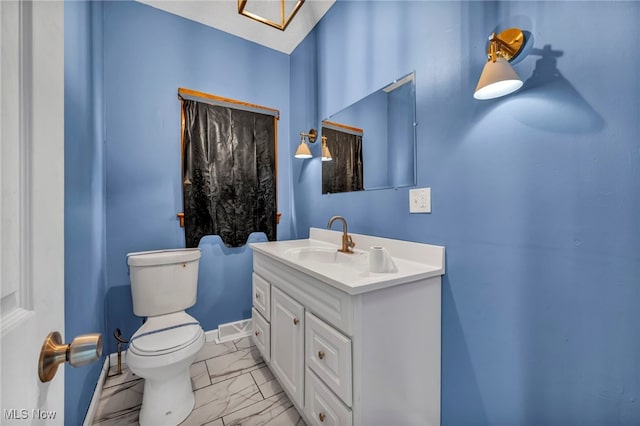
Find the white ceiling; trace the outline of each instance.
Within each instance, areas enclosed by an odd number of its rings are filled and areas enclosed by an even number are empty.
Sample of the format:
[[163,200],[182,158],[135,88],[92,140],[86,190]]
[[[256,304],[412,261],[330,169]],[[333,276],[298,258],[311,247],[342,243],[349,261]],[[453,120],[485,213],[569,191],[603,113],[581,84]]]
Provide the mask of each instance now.
[[[206,25],[285,53],[290,54],[312,29],[334,3],[336,0],[306,0],[286,29],[282,31],[239,14],[237,0],[137,0],[140,2],[165,11]],[[275,0],[247,0],[246,10],[251,10],[251,6],[264,8],[272,6],[278,10],[280,2]]]

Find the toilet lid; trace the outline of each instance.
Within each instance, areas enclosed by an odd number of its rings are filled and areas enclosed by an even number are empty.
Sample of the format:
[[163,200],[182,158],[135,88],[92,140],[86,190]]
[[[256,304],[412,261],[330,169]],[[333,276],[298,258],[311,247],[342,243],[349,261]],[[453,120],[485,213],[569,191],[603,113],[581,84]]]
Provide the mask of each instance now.
[[156,317],[149,317],[147,321],[136,331],[130,341],[129,347],[141,355],[158,355],[176,351],[198,339],[202,333],[202,329],[198,321],[184,312],[178,312]]

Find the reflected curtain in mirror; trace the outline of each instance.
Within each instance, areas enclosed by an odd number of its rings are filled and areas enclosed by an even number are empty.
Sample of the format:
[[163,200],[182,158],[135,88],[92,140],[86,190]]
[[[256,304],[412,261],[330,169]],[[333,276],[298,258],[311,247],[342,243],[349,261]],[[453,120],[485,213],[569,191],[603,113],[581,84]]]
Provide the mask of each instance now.
[[276,239],[276,215],[277,211],[276,184],[276,117],[269,115],[230,107],[183,99],[183,197],[186,247],[197,247],[200,240],[204,235],[219,235],[227,246],[234,247],[244,245],[251,232],[264,232],[270,241]]
[[343,192],[360,191],[364,189],[363,184],[363,171],[362,150],[363,134],[359,129],[350,130],[347,126],[342,126],[337,123],[333,123],[323,122],[322,135],[327,137],[327,146],[331,153],[332,161],[322,161],[322,194]]
[[[361,189],[370,190],[411,186],[416,185],[416,131],[415,108],[416,103],[415,88],[415,73],[412,72],[369,94],[350,105],[322,120],[322,126],[341,131],[346,126],[348,132],[357,129],[362,136],[362,160],[365,172]],[[322,165],[323,182],[332,181],[335,177],[330,175],[325,177],[327,173],[331,173],[332,167]],[[323,189],[323,193],[337,192],[338,187],[331,189]],[[334,151],[329,147],[332,156]]]

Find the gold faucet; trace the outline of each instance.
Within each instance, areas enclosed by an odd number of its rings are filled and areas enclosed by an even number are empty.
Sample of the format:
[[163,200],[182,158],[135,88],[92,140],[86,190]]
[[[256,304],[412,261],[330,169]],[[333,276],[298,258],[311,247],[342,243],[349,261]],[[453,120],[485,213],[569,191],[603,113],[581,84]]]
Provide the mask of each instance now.
[[332,224],[337,220],[340,220],[343,224],[342,248],[337,250],[340,252],[347,253],[353,253],[352,248],[356,245],[353,241],[351,236],[347,232],[347,223],[343,216],[334,216],[330,218],[326,229],[331,229]]

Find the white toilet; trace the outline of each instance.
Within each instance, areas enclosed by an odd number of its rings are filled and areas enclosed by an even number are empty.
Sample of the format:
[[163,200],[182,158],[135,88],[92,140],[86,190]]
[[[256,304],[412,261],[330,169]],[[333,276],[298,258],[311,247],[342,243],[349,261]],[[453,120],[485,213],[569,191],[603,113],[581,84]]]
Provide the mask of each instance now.
[[129,265],[134,314],[141,317],[147,317],[146,322],[132,335],[126,355],[126,362],[132,372],[145,379],[142,404],[139,420],[140,425],[177,425],[187,417],[193,409],[195,400],[191,385],[189,367],[205,343],[204,333],[198,321],[183,311],[196,303],[197,283],[200,249],[195,248],[129,253],[126,260]]

